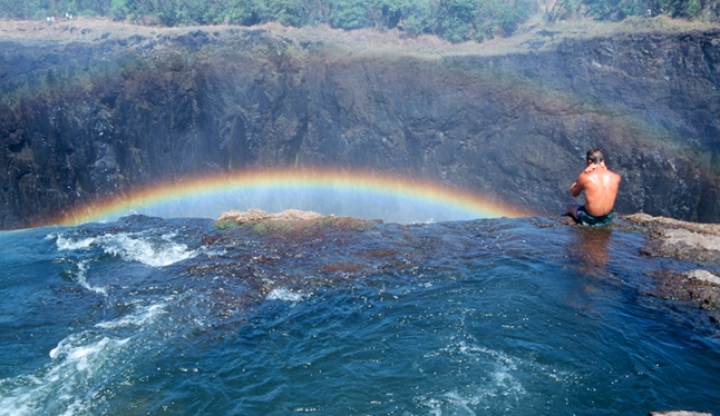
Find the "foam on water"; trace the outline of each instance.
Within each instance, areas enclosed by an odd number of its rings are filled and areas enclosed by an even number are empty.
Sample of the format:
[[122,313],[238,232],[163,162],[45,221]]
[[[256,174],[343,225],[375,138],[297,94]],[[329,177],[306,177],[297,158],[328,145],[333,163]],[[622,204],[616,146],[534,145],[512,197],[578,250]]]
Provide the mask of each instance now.
[[305,299],[309,295],[299,292],[295,292],[285,288],[275,288],[267,295],[266,300],[278,300],[290,302],[299,302]]
[[443,395],[447,401],[449,405],[453,406],[453,413],[457,413],[458,410],[463,412],[465,414],[472,415],[476,415],[475,411],[473,411],[470,407],[472,404],[474,406],[478,404],[478,400],[475,396],[468,398],[461,395],[455,390],[454,390]]
[[95,237],[75,239],[61,235],[57,235],[56,243],[59,251],[87,250],[95,246],[101,247],[105,253],[130,261],[138,262],[153,267],[161,267],[170,265],[197,255],[194,250],[189,250],[186,244],[176,243],[172,239],[176,235],[172,233],[163,235],[159,238],[149,238],[142,232],[128,233],[106,234]]
[[77,239],[67,238],[60,234],[53,233],[48,235],[47,239],[55,238],[58,250],[62,251],[67,250],[82,250],[90,248],[92,244],[96,241],[96,238],[85,238]]
[[163,314],[165,305],[161,304],[156,304],[145,308],[135,314],[129,315],[110,321],[97,323],[95,326],[101,328],[123,328],[133,326],[139,327],[143,326],[157,318],[159,315]]
[[93,286],[88,282],[87,277],[87,272],[89,269],[89,260],[82,260],[77,263],[78,270],[77,277],[78,284],[82,287],[90,291],[107,296],[107,289],[104,287],[99,287]]
[[481,408],[499,410],[496,406],[503,405],[509,413],[522,402],[526,405],[532,401],[523,385],[523,380],[529,380],[536,376],[537,370],[535,365],[480,345],[469,345],[463,340],[431,353],[427,353],[419,363],[420,368],[426,365],[432,367],[435,361],[463,362],[462,376],[468,378],[468,382],[461,391],[456,386],[446,390],[441,389],[433,394],[424,393],[415,397],[416,403],[428,409],[429,414],[440,416],[445,414],[458,415],[476,415],[475,409]]
[[49,366],[38,374],[23,376],[13,379],[0,380],[0,386],[5,394],[0,399],[0,415],[75,414],[81,414],[88,403],[103,386],[103,375],[116,365],[117,358],[131,339],[114,339],[103,336],[99,338],[84,332],[64,339],[49,354],[52,361]]
[[104,249],[106,253],[119,256],[129,261],[136,261],[149,266],[156,267],[167,266],[194,256],[195,252],[188,249],[186,245],[174,243],[164,238],[164,242],[152,242],[146,239],[140,238],[127,234],[119,234],[109,238],[104,242],[106,246]]
[[[490,362],[488,371],[490,382],[483,392],[483,396],[494,397],[499,395],[510,396],[517,400],[521,397],[526,395],[527,393],[521,381],[516,375],[522,371],[519,367],[522,361],[510,356],[503,352],[497,351],[481,346],[467,345],[463,342],[459,347],[459,352],[475,359],[481,362]],[[533,373],[537,373],[535,365],[527,365]]]
[[[109,375],[118,373],[139,348],[139,344],[146,343],[141,332],[149,327],[164,312],[162,303],[139,308],[133,313],[117,319],[96,324],[99,331],[91,329],[72,334],[62,340],[47,354],[51,360],[48,365],[36,373],[21,376],[11,379],[0,380],[0,391],[4,392],[0,400],[0,415],[16,416],[46,414],[77,415],[89,413],[97,401],[102,400],[103,395],[102,391],[107,388],[107,379]],[[116,330],[120,328],[136,328],[126,337],[118,337],[117,331],[108,332],[104,330]]]

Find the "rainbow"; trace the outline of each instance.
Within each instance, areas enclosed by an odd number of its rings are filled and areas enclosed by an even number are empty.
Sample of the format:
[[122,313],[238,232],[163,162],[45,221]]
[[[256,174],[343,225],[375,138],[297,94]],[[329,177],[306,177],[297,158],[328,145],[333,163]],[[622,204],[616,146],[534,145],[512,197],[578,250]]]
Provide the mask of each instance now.
[[[514,208],[504,203],[482,198],[471,191],[450,187],[436,182],[392,175],[366,170],[306,169],[275,168],[186,178],[157,184],[136,189],[123,196],[81,206],[54,220],[49,224],[74,225],[103,220],[112,220],[132,213],[168,217],[200,217],[213,218],[230,209],[260,208],[270,212],[290,208],[314,210],[324,214],[346,215],[364,218],[380,218],[387,221],[406,223],[431,219],[438,220],[532,216],[531,212]],[[363,207],[371,209],[369,214],[361,213]],[[406,218],[394,218],[400,215]]]

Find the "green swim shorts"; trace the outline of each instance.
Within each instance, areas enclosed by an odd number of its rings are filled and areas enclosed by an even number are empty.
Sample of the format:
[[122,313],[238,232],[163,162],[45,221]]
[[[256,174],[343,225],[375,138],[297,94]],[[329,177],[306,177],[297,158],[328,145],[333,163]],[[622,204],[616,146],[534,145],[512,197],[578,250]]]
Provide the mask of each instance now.
[[584,226],[595,227],[601,227],[609,225],[614,219],[613,211],[603,216],[593,216],[589,214],[584,210],[584,206],[580,206],[577,210],[576,213],[580,224]]

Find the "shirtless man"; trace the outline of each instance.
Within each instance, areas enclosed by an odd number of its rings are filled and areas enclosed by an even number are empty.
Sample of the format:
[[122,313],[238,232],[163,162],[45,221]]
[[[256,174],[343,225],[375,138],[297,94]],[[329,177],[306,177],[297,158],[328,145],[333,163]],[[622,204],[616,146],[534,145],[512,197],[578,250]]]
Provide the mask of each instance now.
[[573,217],[575,221],[585,226],[601,227],[610,224],[613,220],[613,207],[621,180],[619,175],[608,170],[604,163],[604,152],[600,149],[594,149],[587,152],[586,160],[587,166],[570,188],[571,194],[574,198],[585,192],[586,205],[582,206],[571,204],[567,206],[567,213]]

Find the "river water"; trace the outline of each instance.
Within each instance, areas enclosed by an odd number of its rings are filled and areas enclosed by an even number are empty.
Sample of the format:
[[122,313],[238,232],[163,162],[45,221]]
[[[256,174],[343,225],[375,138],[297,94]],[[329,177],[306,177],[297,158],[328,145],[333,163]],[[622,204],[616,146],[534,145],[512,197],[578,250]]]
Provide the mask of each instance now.
[[298,414],[337,415],[641,415],[653,410],[685,409],[720,414],[720,338],[692,305],[680,306],[641,294],[652,283],[647,274],[660,268],[680,268],[688,266],[671,260],[643,258],[638,252],[645,235],[631,229],[587,230],[540,218],[496,219],[407,225],[380,224],[360,229],[330,227],[295,233],[264,233],[248,229],[214,230],[207,219],[167,219],[133,216],[111,222],[0,233],[0,414],[5,415],[275,415]]

